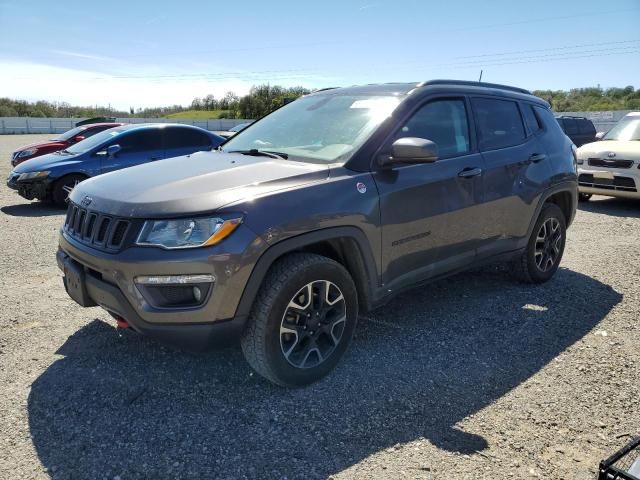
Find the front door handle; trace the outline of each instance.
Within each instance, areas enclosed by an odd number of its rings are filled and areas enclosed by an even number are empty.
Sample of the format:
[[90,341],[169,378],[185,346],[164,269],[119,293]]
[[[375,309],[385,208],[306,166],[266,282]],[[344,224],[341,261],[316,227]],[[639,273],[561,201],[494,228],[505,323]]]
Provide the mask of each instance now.
[[159,160],[161,158],[159,157],[150,157],[150,160],[155,161],[155,160]]
[[464,178],[468,178],[477,176],[481,175],[482,171],[482,169],[478,168],[473,168],[469,167],[464,169],[460,172],[458,174],[459,177]]
[[544,154],[533,153],[528,159],[528,163],[538,163],[543,160],[546,159],[546,155]]

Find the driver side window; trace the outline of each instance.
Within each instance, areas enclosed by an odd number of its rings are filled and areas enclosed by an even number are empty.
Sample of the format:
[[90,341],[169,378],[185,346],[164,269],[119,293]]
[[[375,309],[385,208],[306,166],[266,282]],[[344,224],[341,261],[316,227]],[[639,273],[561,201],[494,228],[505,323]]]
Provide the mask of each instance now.
[[444,99],[432,101],[423,106],[417,111],[410,118],[395,135],[394,140],[406,137],[416,137],[430,140],[437,144],[440,159],[461,155],[470,151],[469,128],[467,119],[465,101],[461,99]]

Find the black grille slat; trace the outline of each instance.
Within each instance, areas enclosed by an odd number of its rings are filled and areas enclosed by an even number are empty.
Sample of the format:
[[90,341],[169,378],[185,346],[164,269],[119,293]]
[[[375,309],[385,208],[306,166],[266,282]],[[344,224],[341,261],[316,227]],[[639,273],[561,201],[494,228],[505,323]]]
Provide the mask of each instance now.
[[76,206],[72,206],[71,211],[69,215],[68,226],[69,230],[73,230],[73,226],[75,221],[75,216],[78,210]]
[[85,222],[86,226],[84,232],[83,238],[88,239],[90,240],[92,237],[93,231],[97,217],[97,214],[93,213],[89,214],[86,221]]
[[109,227],[111,223],[111,219],[109,217],[105,217],[103,218],[102,218],[100,226],[98,232],[96,236],[96,242],[101,244],[105,243],[106,238]]
[[109,242],[109,246],[115,248],[119,247],[122,243],[125,237],[128,228],[129,222],[122,220],[118,220],[115,224],[115,226]]
[[608,159],[592,158],[588,158],[588,165],[593,166],[611,168],[620,168],[627,169],[632,167],[634,162],[632,160],[618,159]]
[[72,217],[72,213],[73,213],[75,207],[71,204],[69,204],[66,215],[64,225],[65,227],[68,226]]
[[82,209],[79,209],[76,215],[75,221],[74,224],[74,229],[73,227],[74,232],[81,235],[83,222],[85,217],[86,211]]
[[70,201],[63,227],[64,232],[71,237],[95,248],[107,251],[116,251],[124,247],[126,241],[133,241],[133,236],[128,234],[131,229],[132,223],[129,219],[115,218],[82,208]]

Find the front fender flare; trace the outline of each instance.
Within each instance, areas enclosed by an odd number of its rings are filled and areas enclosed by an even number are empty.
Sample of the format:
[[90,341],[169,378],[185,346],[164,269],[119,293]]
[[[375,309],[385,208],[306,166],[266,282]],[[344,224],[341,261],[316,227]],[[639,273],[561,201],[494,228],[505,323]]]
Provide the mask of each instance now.
[[378,274],[373,253],[366,236],[363,231],[356,227],[349,226],[335,227],[310,232],[283,240],[268,248],[257,261],[251,273],[236,310],[235,318],[245,318],[249,316],[254,301],[270,267],[282,256],[292,252],[297,251],[313,244],[329,240],[348,239],[354,241],[358,249],[357,258],[348,259],[363,273],[362,278],[353,278],[357,284],[359,280],[364,284],[360,286],[359,291],[363,291],[365,298],[366,305],[370,306],[377,290]]

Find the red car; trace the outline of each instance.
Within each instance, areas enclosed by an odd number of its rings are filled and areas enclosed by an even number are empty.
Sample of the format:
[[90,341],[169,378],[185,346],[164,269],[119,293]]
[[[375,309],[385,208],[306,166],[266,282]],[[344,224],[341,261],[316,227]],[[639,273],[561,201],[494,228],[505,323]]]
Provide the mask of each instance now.
[[122,123],[96,123],[79,126],[68,131],[51,140],[43,142],[35,143],[26,145],[13,152],[11,159],[11,165],[14,167],[25,161],[35,157],[65,149],[74,144],[104,130],[123,125]]

